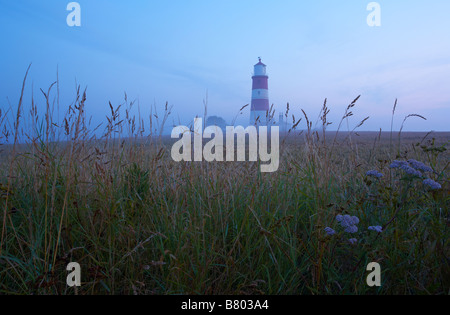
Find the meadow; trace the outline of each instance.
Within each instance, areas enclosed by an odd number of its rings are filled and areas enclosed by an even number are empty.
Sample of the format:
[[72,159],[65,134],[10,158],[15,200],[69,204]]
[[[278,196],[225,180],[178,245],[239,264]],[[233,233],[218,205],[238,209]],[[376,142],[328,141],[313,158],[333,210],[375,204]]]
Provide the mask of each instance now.
[[[170,107],[162,115],[145,118],[130,115],[133,104],[126,97],[121,107],[110,105],[110,113],[101,129],[91,125],[84,108],[87,95],[79,88],[76,99],[60,121],[56,121],[51,88],[43,93],[47,111],[40,117],[34,101],[21,100],[16,113],[3,108],[0,114],[1,166],[0,170],[1,204],[0,294],[246,294],[250,295],[349,294],[421,294],[446,295],[450,293],[450,237],[448,154],[449,133],[359,132],[355,129],[341,130],[358,105],[357,99],[349,105],[336,132],[328,131],[327,104],[323,105],[320,129],[314,129],[306,113],[302,119],[291,118],[296,128],[281,137],[280,169],[274,173],[260,173],[258,163],[241,162],[174,162],[170,155],[172,140],[157,134],[170,115]],[[82,287],[71,288],[66,285],[66,267],[69,262],[78,262],[82,269]],[[378,261],[382,269],[381,287],[369,287],[366,282],[367,264]],[[353,223],[345,225],[343,218],[350,218]],[[414,114],[406,119],[421,119]]]

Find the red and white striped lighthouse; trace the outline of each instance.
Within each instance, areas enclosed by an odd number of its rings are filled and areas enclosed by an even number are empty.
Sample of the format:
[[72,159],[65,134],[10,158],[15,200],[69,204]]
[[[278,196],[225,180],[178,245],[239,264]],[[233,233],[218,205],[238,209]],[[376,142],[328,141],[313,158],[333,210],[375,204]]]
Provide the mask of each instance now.
[[254,67],[254,73],[252,78],[253,82],[251,108],[250,125],[267,125],[267,118],[270,107],[269,104],[268,81],[268,76],[266,72],[266,65],[261,62],[261,58],[259,58],[259,62]]

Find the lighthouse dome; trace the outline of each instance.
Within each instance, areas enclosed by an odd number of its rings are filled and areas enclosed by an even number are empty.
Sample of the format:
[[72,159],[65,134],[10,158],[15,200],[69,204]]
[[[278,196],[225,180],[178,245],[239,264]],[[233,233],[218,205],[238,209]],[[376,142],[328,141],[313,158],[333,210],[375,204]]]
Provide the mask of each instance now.
[[259,58],[259,63],[257,63],[254,67],[254,75],[257,76],[266,76],[266,65],[261,62],[261,58]]

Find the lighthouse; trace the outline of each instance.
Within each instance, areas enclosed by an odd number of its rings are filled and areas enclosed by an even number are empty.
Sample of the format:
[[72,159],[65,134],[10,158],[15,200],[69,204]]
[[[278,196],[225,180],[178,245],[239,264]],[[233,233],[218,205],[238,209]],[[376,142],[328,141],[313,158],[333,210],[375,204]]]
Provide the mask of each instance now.
[[268,76],[266,72],[266,65],[261,62],[261,58],[259,58],[259,62],[254,66],[254,73],[252,78],[253,84],[252,91],[251,110],[250,121],[250,125],[267,125],[268,113],[270,108],[269,104],[268,81]]

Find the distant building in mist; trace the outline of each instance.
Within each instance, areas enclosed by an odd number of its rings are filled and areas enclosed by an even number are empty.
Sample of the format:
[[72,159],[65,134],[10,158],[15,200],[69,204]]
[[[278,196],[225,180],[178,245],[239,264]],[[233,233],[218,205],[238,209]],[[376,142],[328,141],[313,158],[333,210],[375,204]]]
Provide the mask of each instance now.
[[223,131],[225,131],[228,125],[225,120],[221,117],[215,116],[210,116],[209,118],[208,116],[206,123],[206,127],[210,126],[214,126],[218,127]]
[[278,121],[275,122],[275,126],[279,126],[279,131],[282,133],[288,132],[291,127],[291,124],[288,123],[286,118],[285,114],[281,113],[279,113],[279,116]]

